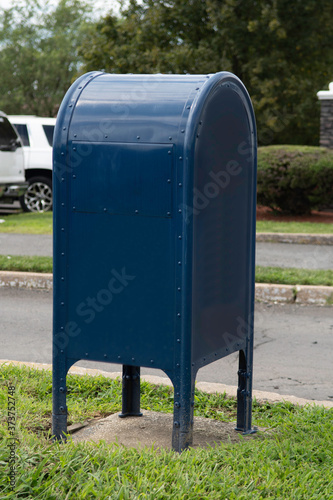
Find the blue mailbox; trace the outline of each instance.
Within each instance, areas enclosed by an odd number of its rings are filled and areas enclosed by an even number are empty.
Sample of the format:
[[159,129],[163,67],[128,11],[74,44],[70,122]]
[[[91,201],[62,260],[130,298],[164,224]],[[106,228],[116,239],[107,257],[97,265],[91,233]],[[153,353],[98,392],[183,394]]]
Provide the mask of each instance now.
[[174,422],[172,444],[175,450],[181,451],[192,444],[194,392],[195,377],[199,368],[239,350],[237,430],[251,432],[255,234],[256,176],[256,134],[254,113],[246,88],[237,77],[227,71],[209,75],[122,75],[94,72],[81,76],[69,89],[59,110],[54,139],[54,304],[53,353],[53,435],[62,439],[67,428],[66,375],[71,365],[81,359],[123,364],[123,407],[121,416],[140,415],[140,366],[163,369],[174,385]]

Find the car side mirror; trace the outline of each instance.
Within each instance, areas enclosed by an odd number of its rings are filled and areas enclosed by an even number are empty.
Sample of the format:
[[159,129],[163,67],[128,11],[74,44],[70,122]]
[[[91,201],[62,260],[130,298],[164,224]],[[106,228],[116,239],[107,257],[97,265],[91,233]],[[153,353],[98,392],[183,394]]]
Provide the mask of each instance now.
[[17,138],[15,139],[11,139],[8,144],[6,144],[0,145],[0,151],[9,152],[15,152],[17,148],[22,147],[21,141]]

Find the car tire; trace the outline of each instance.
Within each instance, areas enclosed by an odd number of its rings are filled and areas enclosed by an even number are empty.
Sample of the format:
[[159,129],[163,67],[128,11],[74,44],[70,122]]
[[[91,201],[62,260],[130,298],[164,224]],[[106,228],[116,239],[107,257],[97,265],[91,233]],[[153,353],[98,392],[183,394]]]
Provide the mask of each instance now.
[[32,177],[29,181],[29,185],[25,193],[20,198],[20,203],[22,208],[24,212],[32,212],[36,213],[41,212],[46,212],[52,210],[53,201],[52,192],[52,180],[46,177]]

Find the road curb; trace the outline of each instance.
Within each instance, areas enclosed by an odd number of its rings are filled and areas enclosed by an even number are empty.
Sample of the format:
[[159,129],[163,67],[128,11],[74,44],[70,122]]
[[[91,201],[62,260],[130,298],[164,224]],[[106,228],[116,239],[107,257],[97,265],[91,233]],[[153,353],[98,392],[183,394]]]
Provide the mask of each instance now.
[[4,271],[0,271],[0,288],[3,287],[21,288],[30,289],[51,290],[53,287],[53,277],[52,273],[38,273],[24,272]]
[[[333,401],[328,401],[310,400],[289,395],[282,395],[275,393],[257,390],[253,390],[253,396],[257,401],[262,403],[267,402],[289,402],[295,405],[303,406],[312,405],[324,406],[326,408],[333,408]],[[237,397],[237,387],[218,383],[202,382],[196,382],[196,388],[204,392],[211,394],[219,393],[220,394],[226,394],[227,397]],[[122,377],[122,372],[107,372],[102,370],[85,368],[74,366],[70,368],[69,373],[78,375],[103,376],[114,380]],[[7,360],[0,360],[0,365],[8,365],[12,364],[16,366],[24,366],[41,370],[52,370],[52,364],[26,362]],[[142,375],[140,380],[156,385],[172,386],[171,380],[166,377],[147,375]]]
[[275,243],[305,244],[322,245],[333,245],[333,234],[314,234],[292,233],[256,233],[256,242]]
[[[325,305],[333,303],[333,286],[327,286],[287,285],[256,283],[255,288],[255,297],[256,301],[264,302],[285,303],[309,304],[318,305]],[[53,277],[51,273],[36,273],[18,272],[0,271],[0,287],[22,288],[26,289],[45,290],[53,290]]]
[[264,302],[285,303],[291,303],[313,305],[333,305],[333,286],[321,286],[299,285],[267,284],[257,283],[255,285],[255,297],[256,301]]

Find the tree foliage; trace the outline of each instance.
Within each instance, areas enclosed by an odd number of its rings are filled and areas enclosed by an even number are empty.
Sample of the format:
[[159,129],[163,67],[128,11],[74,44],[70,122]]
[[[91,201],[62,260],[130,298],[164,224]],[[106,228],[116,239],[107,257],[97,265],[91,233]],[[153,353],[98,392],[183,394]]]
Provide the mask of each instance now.
[[79,71],[80,63],[78,48],[85,29],[89,24],[89,17],[90,7],[81,0],[61,0],[54,8],[46,3],[42,4],[36,0],[25,0],[14,3],[10,8],[3,11],[0,23],[0,108],[9,114],[34,114],[42,116],[54,116],[66,91]]
[[101,20],[90,33],[82,45],[80,52],[85,61],[85,70],[102,69],[110,72],[125,73],[129,72],[142,73],[162,72],[167,73],[211,73],[223,70],[232,71],[245,83],[253,100],[258,124],[260,144],[281,143],[317,144],[319,131],[319,105],[316,92],[326,87],[333,78],[333,32],[331,25],[333,14],[333,2],[329,0],[209,0],[143,0],[139,2],[131,0],[119,17],[110,14]]

